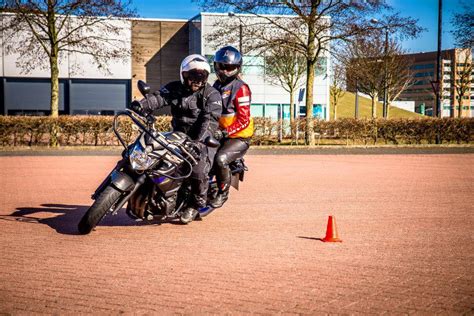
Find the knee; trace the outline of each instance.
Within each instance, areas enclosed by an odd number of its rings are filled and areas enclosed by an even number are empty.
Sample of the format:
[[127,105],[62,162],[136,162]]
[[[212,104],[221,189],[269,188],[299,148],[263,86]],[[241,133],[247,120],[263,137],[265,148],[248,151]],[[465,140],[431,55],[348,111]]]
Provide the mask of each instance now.
[[228,163],[227,159],[228,161],[227,156],[224,152],[223,154],[217,154],[215,160],[215,164],[220,168],[226,168],[229,162]]

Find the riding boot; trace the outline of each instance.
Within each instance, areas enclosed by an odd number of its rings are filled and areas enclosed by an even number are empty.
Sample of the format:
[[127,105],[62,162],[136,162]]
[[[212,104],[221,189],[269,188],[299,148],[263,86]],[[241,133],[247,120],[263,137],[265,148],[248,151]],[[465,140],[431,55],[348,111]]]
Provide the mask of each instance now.
[[191,181],[192,197],[192,201],[189,207],[184,210],[180,218],[180,220],[183,224],[187,224],[191,222],[199,217],[199,210],[206,207],[207,198],[207,194],[208,178],[204,177],[200,179],[198,178],[192,178]]
[[186,208],[181,215],[180,218],[181,223],[186,224],[187,224],[193,221],[199,213],[196,207],[192,206],[191,206],[187,208]]
[[221,163],[219,167],[216,171],[216,178],[218,186],[218,192],[217,197],[210,201],[210,205],[215,208],[219,208],[223,206],[223,204],[227,201],[229,193],[231,182],[231,173],[230,169],[227,164]]
[[223,204],[227,201],[229,194],[230,187],[230,183],[226,184],[225,182],[219,189],[217,196],[210,202],[210,205],[215,208],[219,208],[223,206]]

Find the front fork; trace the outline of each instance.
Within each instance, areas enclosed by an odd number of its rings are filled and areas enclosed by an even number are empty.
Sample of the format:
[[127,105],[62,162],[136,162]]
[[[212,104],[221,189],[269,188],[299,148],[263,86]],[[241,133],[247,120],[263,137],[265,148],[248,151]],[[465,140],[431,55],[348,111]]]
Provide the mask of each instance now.
[[125,157],[116,163],[117,164],[107,176],[92,195],[91,197],[94,201],[99,195],[107,186],[111,185],[118,190],[123,194],[120,199],[110,211],[115,215],[139,188],[146,180],[146,175],[144,174],[138,177],[135,181],[129,176],[121,170],[127,165],[127,158]]
[[136,181],[132,187],[131,185],[131,190],[129,191],[123,191],[121,192],[125,193],[111,210],[112,214],[116,214],[124,205],[130,198],[140,187],[145,181],[146,179],[146,175],[142,174]]
[[126,165],[126,158],[124,158],[117,162],[117,164],[107,176],[95,191],[91,196],[91,199],[95,200],[98,196],[111,182],[111,177],[114,172],[119,171]]

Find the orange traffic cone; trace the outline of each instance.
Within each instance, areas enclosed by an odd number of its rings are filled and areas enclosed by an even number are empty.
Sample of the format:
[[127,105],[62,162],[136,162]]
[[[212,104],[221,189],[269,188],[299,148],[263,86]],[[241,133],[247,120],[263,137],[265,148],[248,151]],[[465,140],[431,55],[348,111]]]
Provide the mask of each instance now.
[[330,215],[328,219],[327,229],[326,233],[326,237],[321,241],[325,242],[343,242],[341,241],[343,240],[339,239],[336,225],[335,217],[331,215]]

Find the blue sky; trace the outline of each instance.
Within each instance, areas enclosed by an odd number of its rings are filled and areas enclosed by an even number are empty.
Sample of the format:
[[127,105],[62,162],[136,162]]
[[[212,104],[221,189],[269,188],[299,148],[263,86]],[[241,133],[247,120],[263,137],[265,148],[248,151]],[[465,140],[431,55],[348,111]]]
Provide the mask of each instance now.
[[[415,40],[408,40],[403,43],[403,47],[410,52],[435,51],[437,48],[437,10],[438,0],[387,0],[388,3],[405,16],[410,16],[419,20],[419,24],[428,30]],[[139,16],[147,18],[188,19],[196,15],[200,12],[199,6],[190,0],[133,0],[133,5],[137,8]],[[443,49],[454,48],[453,39],[449,31],[452,28],[450,24],[452,13],[459,9],[459,5],[462,0],[443,0]]]

